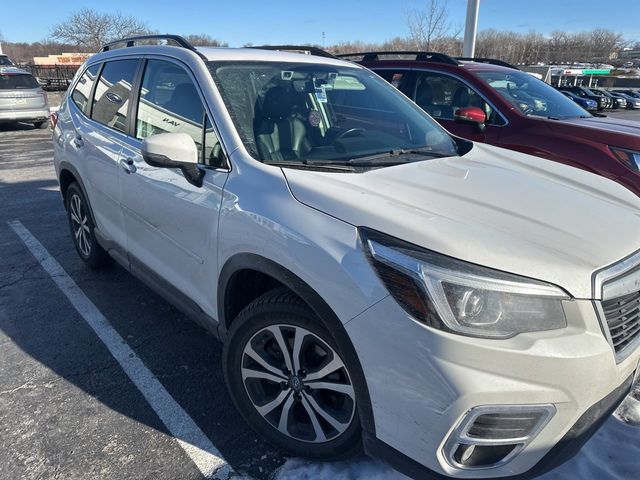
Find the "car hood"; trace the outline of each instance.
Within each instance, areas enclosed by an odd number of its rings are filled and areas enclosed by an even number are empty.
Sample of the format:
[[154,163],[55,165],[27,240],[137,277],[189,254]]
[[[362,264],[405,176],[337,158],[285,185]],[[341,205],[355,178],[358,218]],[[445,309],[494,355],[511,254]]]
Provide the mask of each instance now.
[[577,298],[593,298],[591,279],[594,271],[619,260],[640,248],[640,199],[615,182],[581,170],[531,156],[483,144],[477,144],[465,156],[433,159],[357,173],[334,173],[292,169],[283,169],[292,193],[297,201],[356,226],[368,227],[434,251],[477,264],[549,282],[560,286]]
[[[632,145],[625,145],[629,141],[635,142],[635,149],[640,147],[640,122],[614,118],[610,117],[595,117],[579,118],[562,120],[560,124],[572,127],[578,127],[571,129],[571,134],[581,137],[588,138],[611,145],[634,148]],[[612,138],[611,135],[617,133],[624,135]],[[557,124],[554,123],[553,129],[557,128]],[[594,133],[599,138],[593,138]]]

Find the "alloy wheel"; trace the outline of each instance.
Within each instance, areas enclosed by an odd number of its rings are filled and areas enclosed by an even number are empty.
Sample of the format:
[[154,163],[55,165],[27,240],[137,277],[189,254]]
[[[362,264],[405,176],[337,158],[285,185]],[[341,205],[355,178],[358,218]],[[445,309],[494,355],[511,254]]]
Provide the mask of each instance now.
[[88,217],[81,198],[80,196],[74,193],[70,198],[69,213],[72,223],[72,229],[75,242],[83,256],[89,257],[91,250],[91,234],[88,222]]
[[305,442],[322,443],[335,439],[345,432],[353,421],[356,407],[355,393],[348,370],[337,352],[318,336],[306,329],[292,325],[279,324],[265,327],[252,336],[243,349],[242,360],[242,378],[245,389],[255,409],[270,425],[286,436]]

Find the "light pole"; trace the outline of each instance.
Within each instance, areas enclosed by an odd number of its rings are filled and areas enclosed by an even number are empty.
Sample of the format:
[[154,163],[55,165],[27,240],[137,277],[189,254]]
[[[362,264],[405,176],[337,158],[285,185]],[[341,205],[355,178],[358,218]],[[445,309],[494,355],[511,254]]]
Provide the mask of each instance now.
[[478,16],[480,0],[467,0],[467,11],[465,29],[463,49],[463,57],[468,57],[473,58],[475,53],[475,48]]

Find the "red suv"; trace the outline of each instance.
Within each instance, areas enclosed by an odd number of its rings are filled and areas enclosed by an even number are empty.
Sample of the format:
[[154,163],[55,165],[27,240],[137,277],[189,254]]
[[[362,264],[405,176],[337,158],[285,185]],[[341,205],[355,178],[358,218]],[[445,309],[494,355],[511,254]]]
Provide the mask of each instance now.
[[356,60],[394,85],[454,134],[465,138],[535,155],[581,168],[616,180],[640,196],[640,122],[594,116],[549,85],[530,74],[497,60],[454,58],[443,54],[426,52],[371,52],[341,55]]

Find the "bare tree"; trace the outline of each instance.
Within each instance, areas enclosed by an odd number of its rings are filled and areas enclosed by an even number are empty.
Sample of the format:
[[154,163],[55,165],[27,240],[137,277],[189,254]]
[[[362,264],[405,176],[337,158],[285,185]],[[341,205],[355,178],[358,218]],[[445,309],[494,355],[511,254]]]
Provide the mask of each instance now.
[[451,25],[448,18],[448,0],[428,0],[424,9],[413,8],[408,11],[406,16],[410,37],[420,50],[430,50],[434,47],[434,43],[446,37],[457,37],[459,33],[452,35],[451,29]]
[[62,22],[54,26],[50,36],[54,39],[94,51],[99,50],[102,45],[107,42],[130,36],[143,34],[148,32],[146,25],[135,17],[124,15],[120,13],[101,13],[89,8],[84,8],[72,14]]
[[207,34],[191,34],[187,35],[183,35],[185,39],[195,46],[204,46],[223,47],[227,47],[229,43],[222,42]]

